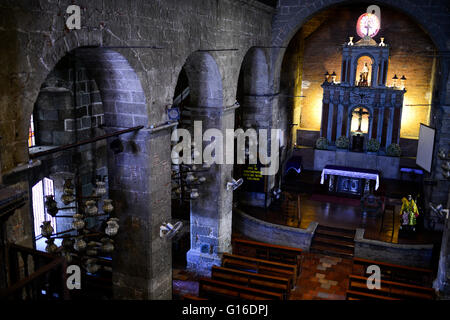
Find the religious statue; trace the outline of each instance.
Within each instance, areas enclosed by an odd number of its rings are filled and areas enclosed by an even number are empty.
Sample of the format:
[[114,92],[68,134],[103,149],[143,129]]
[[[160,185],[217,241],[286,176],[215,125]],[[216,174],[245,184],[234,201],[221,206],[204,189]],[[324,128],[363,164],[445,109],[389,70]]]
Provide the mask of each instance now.
[[358,85],[361,86],[368,86],[368,80],[369,68],[367,64],[368,63],[365,63],[363,68],[360,74],[360,79]]
[[416,204],[411,195],[408,195],[407,198],[405,196],[402,200],[402,206],[400,211],[401,219],[401,223],[400,230],[404,229],[402,228],[408,228],[413,230],[411,231],[415,231],[415,227],[417,222],[416,220],[419,215],[418,209]]

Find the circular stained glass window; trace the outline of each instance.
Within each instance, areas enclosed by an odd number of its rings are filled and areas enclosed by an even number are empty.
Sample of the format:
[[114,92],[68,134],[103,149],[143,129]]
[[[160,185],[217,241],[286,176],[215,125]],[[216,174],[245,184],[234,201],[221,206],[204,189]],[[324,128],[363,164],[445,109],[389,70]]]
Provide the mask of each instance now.
[[357,23],[357,34],[362,38],[363,38],[367,35],[371,36],[369,37],[374,37],[378,32],[380,28],[380,22],[378,18],[375,14],[368,13],[364,13],[366,14],[361,15],[358,20]]

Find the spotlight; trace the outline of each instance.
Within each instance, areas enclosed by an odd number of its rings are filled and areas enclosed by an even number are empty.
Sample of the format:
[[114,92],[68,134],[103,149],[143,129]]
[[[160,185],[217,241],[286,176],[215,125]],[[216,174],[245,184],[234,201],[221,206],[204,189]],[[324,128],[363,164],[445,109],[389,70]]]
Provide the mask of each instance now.
[[243,180],[241,177],[240,179],[236,181],[237,180],[233,179],[232,182],[228,182],[227,185],[227,190],[233,190],[233,191],[235,190],[243,184]]
[[180,220],[173,225],[170,223],[163,223],[160,227],[160,237],[164,239],[170,239],[174,237],[179,231],[183,225],[183,224]]

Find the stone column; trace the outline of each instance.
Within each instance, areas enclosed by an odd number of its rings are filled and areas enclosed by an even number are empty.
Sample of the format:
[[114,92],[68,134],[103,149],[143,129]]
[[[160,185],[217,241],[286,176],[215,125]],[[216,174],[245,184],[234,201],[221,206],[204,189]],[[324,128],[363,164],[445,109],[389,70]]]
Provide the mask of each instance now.
[[[254,128],[258,134],[260,129],[270,130],[274,126],[272,119],[278,119],[278,114],[273,114],[277,111],[272,108],[272,100],[270,95],[245,95],[241,106],[242,110],[244,131],[250,128]],[[249,205],[260,207],[265,207],[270,205],[271,201],[270,192],[275,183],[275,175],[267,177],[267,183],[264,190],[261,192],[247,192],[244,190],[240,190],[240,199],[242,203]]]
[[[439,298],[448,300],[450,297],[450,254],[449,250],[450,246],[450,227],[449,218],[447,214],[445,222],[442,239],[438,270],[437,276],[433,284],[434,289],[439,292]],[[448,208],[450,204],[450,193],[447,207]]]
[[116,249],[113,255],[113,285],[115,299],[172,299],[172,269],[171,242],[159,238],[159,228],[162,223],[168,221],[171,217],[171,183],[170,130],[142,129],[136,132],[119,136],[124,146],[124,152],[117,154],[109,154],[108,160],[110,195],[114,202],[116,214],[120,220],[120,228],[115,240]]
[[[206,178],[206,182],[198,187],[200,195],[198,199],[191,201],[190,227],[191,239],[191,247],[187,254],[187,269],[199,275],[210,276],[212,265],[220,265],[223,252],[231,252],[232,208],[233,191],[226,189],[227,182],[232,181],[232,164],[212,164],[208,172],[201,175]],[[203,107],[201,108],[190,108],[193,121],[202,121],[203,133],[210,128],[219,129],[222,133],[225,141],[225,136],[226,129],[234,129],[234,108],[223,109],[222,107]],[[203,141],[203,150],[209,143]]]

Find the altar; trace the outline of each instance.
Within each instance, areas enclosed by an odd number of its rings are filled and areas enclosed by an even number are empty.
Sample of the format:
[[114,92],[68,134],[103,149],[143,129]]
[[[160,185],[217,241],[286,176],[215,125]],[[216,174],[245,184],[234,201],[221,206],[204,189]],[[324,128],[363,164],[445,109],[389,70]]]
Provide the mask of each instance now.
[[328,191],[332,193],[341,193],[362,196],[366,193],[370,192],[370,180],[375,182],[374,188],[376,191],[379,187],[379,171],[371,169],[356,168],[350,167],[331,165],[326,165],[322,171],[320,184],[324,184],[329,175]]

